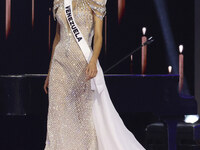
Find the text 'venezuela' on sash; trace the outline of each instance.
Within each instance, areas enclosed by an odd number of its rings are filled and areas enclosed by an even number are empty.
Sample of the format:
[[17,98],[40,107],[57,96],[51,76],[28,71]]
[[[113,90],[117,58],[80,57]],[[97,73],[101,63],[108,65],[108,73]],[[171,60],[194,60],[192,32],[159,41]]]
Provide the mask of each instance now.
[[72,17],[72,14],[70,5],[66,7],[65,8],[67,16],[67,21],[68,19],[71,29],[72,29],[75,36],[79,43],[82,39],[82,38],[78,29],[76,26]]

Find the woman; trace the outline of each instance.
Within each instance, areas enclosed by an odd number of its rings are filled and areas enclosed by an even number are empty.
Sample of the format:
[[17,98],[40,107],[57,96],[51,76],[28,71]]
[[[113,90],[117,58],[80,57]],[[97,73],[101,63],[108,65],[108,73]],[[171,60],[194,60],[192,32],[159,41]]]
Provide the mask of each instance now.
[[[106,0],[54,0],[54,16],[57,21],[56,34],[53,44],[52,55],[48,75],[45,81],[44,89],[47,94],[47,88],[48,86],[49,98],[49,104],[47,128],[47,137],[45,150],[145,150],[137,141],[130,131],[128,131],[115,109],[110,99],[105,83],[102,70],[99,64],[98,59],[102,45],[102,34],[103,18],[106,12]],[[94,35],[93,53],[91,50],[91,45],[93,36]]]

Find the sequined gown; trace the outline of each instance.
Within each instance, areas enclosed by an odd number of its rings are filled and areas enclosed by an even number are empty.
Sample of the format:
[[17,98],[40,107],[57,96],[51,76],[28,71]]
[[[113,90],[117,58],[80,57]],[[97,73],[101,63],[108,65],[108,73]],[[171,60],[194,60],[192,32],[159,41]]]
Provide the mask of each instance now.
[[[54,0],[54,9],[53,7],[54,16],[60,26],[60,40],[56,47],[52,59],[49,77],[49,104],[47,124],[47,133],[45,150],[127,150],[122,147],[122,149],[116,147],[117,144],[110,142],[110,146],[114,144],[113,148],[104,143],[109,141],[108,139],[104,142],[100,139],[105,139],[102,131],[98,131],[101,127],[94,126],[103,122],[99,123],[94,120],[94,114],[95,91],[91,90],[90,80],[86,82],[86,77],[85,73],[87,62],[83,54],[74,38],[67,22],[64,10],[64,0]],[[90,47],[92,41],[94,25],[93,15],[95,15],[101,19],[103,19],[105,12],[105,0],[73,0],[72,3],[75,20],[85,39]],[[119,124],[123,124],[120,119]],[[108,138],[110,136],[104,135]],[[117,139],[114,136],[113,139]]]
[[[90,86],[90,81],[86,81],[86,77],[85,72],[87,63],[83,55],[72,34],[65,17],[64,10],[63,0],[54,0],[54,14],[57,20],[60,25],[60,40],[55,49],[54,55],[52,61],[50,72],[49,81],[49,109],[48,114],[47,137],[46,146],[45,150],[97,150],[97,140],[92,117],[93,93]],[[93,15],[92,13],[96,11],[90,8],[96,4],[92,1],[86,0],[73,0],[74,14],[75,20],[81,31],[90,46],[91,44],[93,28]],[[102,19],[103,15],[102,13],[97,15]]]

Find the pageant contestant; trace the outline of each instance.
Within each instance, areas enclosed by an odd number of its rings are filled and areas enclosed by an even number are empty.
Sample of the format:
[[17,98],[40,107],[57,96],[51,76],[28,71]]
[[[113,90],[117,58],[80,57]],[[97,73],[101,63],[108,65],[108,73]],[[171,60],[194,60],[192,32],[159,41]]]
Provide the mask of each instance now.
[[[54,0],[54,6],[53,10],[54,14],[54,19],[57,20],[56,34],[54,39],[51,59],[47,78],[45,79],[44,89],[46,93],[48,88],[49,104],[47,126],[47,137],[45,150],[145,150],[138,142],[130,131],[126,128],[112,103],[104,80],[104,76],[101,68],[98,59],[102,45],[102,34],[103,18],[106,12],[106,0]],[[93,52],[91,45],[93,37],[94,36]]]

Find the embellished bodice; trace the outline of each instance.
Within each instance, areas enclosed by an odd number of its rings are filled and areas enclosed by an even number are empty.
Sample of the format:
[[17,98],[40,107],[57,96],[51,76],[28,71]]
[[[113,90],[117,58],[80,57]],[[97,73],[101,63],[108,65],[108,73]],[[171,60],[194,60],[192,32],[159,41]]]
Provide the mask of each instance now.
[[[91,44],[93,35],[94,23],[93,15],[95,15],[101,19],[105,16],[106,11],[106,7],[105,6],[106,0],[72,0],[72,3],[74,18],[85,39],[88,43],[90,46]],[[68,43],[70,39],[69,38],[73,36],[70,29],[66,19],[64,7],[64,0],[54,0],[54,4],[53,11],[54,19],[57,20],[60,25],[60,40],[61,42],[68,41]]]

